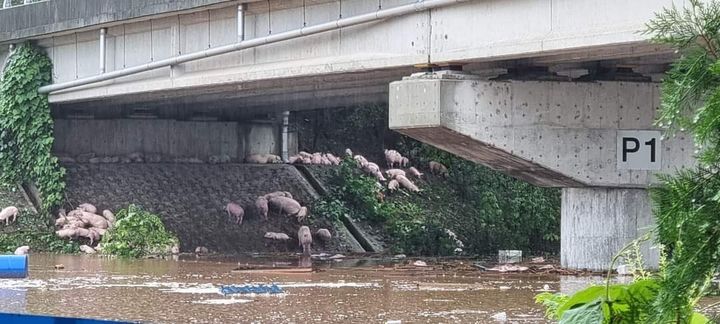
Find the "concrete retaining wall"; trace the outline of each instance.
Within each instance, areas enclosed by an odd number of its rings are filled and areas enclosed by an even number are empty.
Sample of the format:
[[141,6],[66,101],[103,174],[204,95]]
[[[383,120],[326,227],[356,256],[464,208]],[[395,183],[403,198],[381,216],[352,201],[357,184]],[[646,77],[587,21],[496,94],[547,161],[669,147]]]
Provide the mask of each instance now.
[[92,120],[72,119],[57,119],[55,123],[55,139],[54,150],[58,155],[73,156],[88,153],[94,153],[99,156],[109,156],[124,155],[135,152],[147,154],[160,154],[166,157],[194,157],[206,161],[211,156],[227,155],[236,161],[242,161],[246,155],[256,153],[268,153],[279,154],[281,141],[279,125],[270,123],[209,122],[203,121],[180,121],[164,119],[141,120],[131,119]]
[[[337,239],[327,244],[317,241],[312,245],[315,252],[340,252],[353,251],[352,238],[345,236],[344,231],[338,231],[329,219],[313,213],[311,203],[318,198],[317,194],[295,167],[288,165],[260,165],[238,164],[215,165],[177,164],[66,164],[67,202],[66,208],[73,208],[82,202],[91,202],[101,209],[108,209],[115,212],[132,204],[137,204],[160,216],[168,229],[177,235],[181,243],[181,250],[185,252],[193,251],[196,246],[207,246],[212,252],[233,253],[299,251],[296,234],[300,225],[294,218],[270,213],[268,221],[262,220],[254,207],[254,201],[258,195],[280,190],[290,192],[302,204],[310,207],[310,219],[314,220],[310,226],[313,232],[320,228],[328,228]],[[245,208],[245,216],[242,226],[229,219],[224,207],[232,200]],[[262,237],[268,231],[286,233],[294,239],[286,243],[270,242]]]

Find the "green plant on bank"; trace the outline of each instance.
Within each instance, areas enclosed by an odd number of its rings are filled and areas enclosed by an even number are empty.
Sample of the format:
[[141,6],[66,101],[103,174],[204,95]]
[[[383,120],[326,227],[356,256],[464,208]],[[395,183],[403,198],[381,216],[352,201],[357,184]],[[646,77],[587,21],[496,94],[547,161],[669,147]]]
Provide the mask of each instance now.
[[108,254],[127,257],[141,257],[153,255],[166,254],[173,245],[178,244],[178,239],[173,234],[166,230],[160,218],[156,215],[144,210],[140,207],[131,205],[117,213],[115,226],[107,232],[103,239],[103,253]]
[[[347,146],[372,161],[381,162],[383,158],[383,148],[394,148],[411,159],[411,164],[427,174],[428,161],[438,161],[449,167],[450,175],[447,179],[426,176],[417,183],[422,190],[422,194],[386,193],[385,202],[389,204],[382,209],[359,213],[355,217],[368,219],[376,217],[381,224],[386,217],[392,203],[411,204],[417,206],[422,213],[421,217],[397,217],[408,221],[395,223],[402,224],[407,229],[403,232],[422,233],[422,224],[416,226],[420,219],[434,227],[452,230],[465,245],[465,252],[477,254],[496,253],[498,249],[519,249],[533,253],[557,252],[559,248],[560,216],[560,190],[552,188],[540,188],[406,137],[387,129],[387,106],[365,106],[337,109],[300,112],[292,116],[298,124],[300,146],[309,151],[343,152]],[[331,198],[323,198],[322,208],[329,206],[337,207],[343,200],[334,194]],[[364,195],[356,192],[357,199],[367,199],[371,196],[373,179],[369,177]],[[328,189],[345,183],[333,183],[328,179]],[[368,204],[349,203],[346,205],[374,205],[371,200]],[[350,187],[362,185],[357,182]],[[331,203],[332,199],[337,199],[337,203]],[[321,214],[331,215],[329,211]]]
[[9,57],[0,82],[0,183],[34,183],[39,190],[42,200],[42,213],[46,213],[61,202],[65,186],[63,179],[65,172],[51,152],[53,141],[53,125],[47,95],[38,93],[38,88],[51,82],[52,63],[43,51],[29,43],[25,43],[18,46]]
[[74,241],[65,240],[60,238],[49,228],[44,230],[17,230],[12,232],[0,234],[0,253],[13,253],[17,247],[28,245],[32,252],[40,252],[63,253],[69,254],[79,252],[79,244]]
[[557,251],[558,247],[560,227],[560,190],[552,188],[541,188],[492,170],[409,138],[403,137],[397,148],[406,155],[411,157],[414,165],[427,166],[430,161],[437,161],[447,166],[450,174],[446,179],[429,183],[423,186],[427,199],[419,202],[430,212],[441,215],[446,227],[456,231],[461,240],[468,245],[468,249],[476,253],[494,253],[499,249],[515,249],[537,252],[548,252]]
[[[613,268],[617,260],[624,259],[626,264],[641,269],[633,268],[633,282],[626,284],[611,284],[611,271],[608,272],[604,285],[594,285],[579,291],[570,296],[560,293],[552,293],[546,292],[536,296],[535,301],[546,307],[545,315],[548,319],[557,320],[560,324],[583,323],[664,323],[668,321],[656,321],[655,303],[659,295],[666,268],[661,268],[659,273],[653,276],[643,268],[643,259],[639,249],[640,243],[649,240],[650,236],[646,235],[625,246],[611,261],[609,268]],[[705,316],[691,310],[687,317],[682,323],[700,324],[709,322]],[[665,265],[664,259],[660,264]]]
[[53,227],[47,222],[47,217],[37,213],[25,203],[22,194],[16,185],[0,184],[0,207],[9,206],[15,206],[19,208],[19,215],[16,221],[7,226],[0,226],[0,253],[12,253],[17,247],[26,245],[30,247],[33,252],[74,253],[79,251],[79,245],[74,242],[61,239],[55,235]]
[[336,170],[330,181],[333,189],[331,193],[314,204],[313,209],[315,213],[334,219],[346,214],[355,218],[383,225],[393,240],[393,248],[398,252],[416,255],[451,255],[458,247],[455,241],[451,239],[445,229],[439,224],[427,218],[426,211],[411,202],[390,202],[382,198],[385,194],[385,189],[378,186],[375,178],[367,176],[361,173],[356,162],[350,158],[346,158]]

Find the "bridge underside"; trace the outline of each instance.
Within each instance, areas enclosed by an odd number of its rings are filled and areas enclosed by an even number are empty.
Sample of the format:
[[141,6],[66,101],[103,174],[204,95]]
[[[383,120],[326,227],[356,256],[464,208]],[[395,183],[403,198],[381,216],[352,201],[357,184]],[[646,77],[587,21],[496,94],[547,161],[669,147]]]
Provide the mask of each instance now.
[[[389,118],[390,128],[432,145],[513,176],[539,185],[563,188],[562,205],[561,248],[562,264],[567,267],[602,270],[623,245],[647,232],[654,222],[646,188],[657,181],[655,172],[671,172],[694,165],[692,138],[683,134],[670,138],[660,138],[661,130],[653,125],[659,105],[659,91],[657,83],[617,81],[576,82],[544,81],[486,81],[465,73],[443,72],[414,75],[390,84]],[[657,132],[654,144],[661,155],[653,153],[652,161],[658,160],[656,165],[645,164],[627,167],[620,163],[618,139],[621,132]],[[645,245],[643,253],[651,267],[657,263],[658,252]]]
[[487,166],[492,169],[543,187],[582,187],[586,185],[563,174],[512,154],[496,147],[476,140],[471,137],[443,127],[421,127],[417,128],[394,129],[398,132],[466,159]]
[[[422,65],[339,72],[318,71],[305,75],[291,75],[253,79],[244,75],[236,81],[226,81],[229,77],[223,73],[226,83],[208,83],[206,72],[197,72],[192,75],[185,75],[182,83],[171,77],[159,77],[148,79],[137,77],[137,81],[123,79],[54,93],[50,98],[55,113],[66,113],[92,115],[101,118],[112,118],[137,108],[152,112],[160,117],[164,115],[190,114],[200,112],[223,118],[238,116],[249,117],[288,110],[316,109],[370,105],[388,105],[388,84],[414,73],[445,69],[459,69],[482,80],[498,79],[542,80],[569,81],[578,79],[599,80],[659,80],[674,55],[666,50],[649,45],[636,45],[609,49],[601,48],[589,48],[550,55],[531,56],[493,61],[472,60],[427,66]],[[151,73],[171,74],[171,68]],[[159,86],[172,83],[171,87]],[[620,58],[630,54],[634,56]]]

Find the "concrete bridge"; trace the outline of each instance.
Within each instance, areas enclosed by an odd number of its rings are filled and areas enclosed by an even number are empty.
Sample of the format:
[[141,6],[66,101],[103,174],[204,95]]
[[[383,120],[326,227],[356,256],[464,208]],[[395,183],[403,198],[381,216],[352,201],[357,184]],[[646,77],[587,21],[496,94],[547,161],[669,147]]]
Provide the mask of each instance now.
[[[258,149],[292,151],[292,134],[286,131],[287,111],[373,104],[390,105],[390,128],[466,158],[541,186],[562,187],[562,266],[601,270],[620,247],[650,228],[653,222],[646,188],[655,182],[655,174],[693,165],[693,141],[683,135],[665,139],[653,122],[659,103],[659,81],[673,58],[673,50],[649,43],[640,31],[657,10],[674,4],[669,0],[424,0],[278,0],[255,1],[193,0],[122,1],[48,0],[0,9],[0,65],[16,43],[30,39],[45,49],[54,63],[53,85],[40,89],[50,94],[58,141],[67,150],[83,136],[68,125],[79,122],[95,130],[94,140],[84,146],[97,150],[111,142],[114,151],[161,150],[168,143],[117,141],[108,129],[122,130],[139,138],[155,137],[160,126],[170,143],[174,137],[201,138],[204,143],[220,143],[205,154],[228,154],[236,158]],[[651,263],[657,262],[657,251],[645,250]]]

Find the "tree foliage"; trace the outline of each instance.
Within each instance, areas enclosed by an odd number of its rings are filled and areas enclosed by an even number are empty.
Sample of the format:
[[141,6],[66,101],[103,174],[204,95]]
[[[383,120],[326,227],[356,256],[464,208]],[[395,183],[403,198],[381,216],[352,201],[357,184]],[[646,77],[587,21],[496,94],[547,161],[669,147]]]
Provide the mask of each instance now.
[[662,185],[652,190],[657,226],[658,240],[667,250],[669,257],[654,305],[656,311],[652,321],[683,323],[690,321],[693,308],[705,289],[720,260],[720,178],[717,173],[720,162],[720,63],[720,3],[714,1],[702,2],[698,0],[690,0],[683,9],[675,6],[662,10],[648,23],[646,32],[652,35],[655,42],[669,45],[677,49],[679,56],[664,79],[662,87],[662,111],[658,121],[659,126],[667,128],[669,132],[684,131],[693,135],[697,148],[695,152],[700,163],[697,169],[680,171],[675,175],[661,177]]
[[47,95],[38,93],[38,88],[51,82],[51,62],[44,52],[29,43],[24,43],[15,50],[8,59],[0,84],[0,183],[34,183],[40,192],[44,210],[48,211],[62,200],[65,185],[63,179],[65,172],[51,152],[53,141],[53,125]]
[[561,296],[538,295],[537,301],[547,306],[549,316],[564,323],[708,323],[709,319],[693,310],[703,295],[720,261],[720,177],[718,173],[720,165],[720,26],[720,3],[714,0],[705,2],[690,0],[683,9],[674,6],[664,9],[649,22],[645,32],[653,36],[653,41],[676,48],[679,56],[663,80],[661,99],[661,113],[656,124],[667,129],[667,133],[686,132],[692,135],[696,144],[699,167],[688,170],[679,170],[675,175],[660,175],[661,185],[651,189],[657,223],[656,236],[663,250],[659,275],[652,276],[642,273],[643,278],[629,285],[609,285],[609,276],[606,287],[594,286],[578,292],[566,300]]

